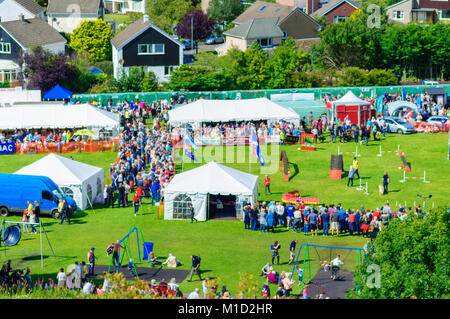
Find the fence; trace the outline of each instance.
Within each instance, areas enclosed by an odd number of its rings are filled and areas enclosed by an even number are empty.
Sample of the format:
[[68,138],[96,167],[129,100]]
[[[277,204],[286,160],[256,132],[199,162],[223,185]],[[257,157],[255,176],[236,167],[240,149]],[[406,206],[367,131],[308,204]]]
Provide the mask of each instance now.
[[366,87],[335,87],[313,88],[291,88],[283,89],[261,90],[222,91],[177,92],[139,92],[117,93],[95,94],[74,94],[71,101],[79,101],[83,103],[96,101],[105,106],[110,97],[115,105],[119,101],[126,100],[130,101],[138,99],[149,103],[163,99],[169,100],[175,94],[184,95],[187,100],[201,97],[211,99],[248,99],[265,97],[270,99],[271,95],[277,94],[296,93],[313,93],[315,99],[319,99],[327,94],[337,96],[338,94],[343,95],[350,90],[357,95],[362,94],[366,97],[372,97],[387,93],[401,93],[404,87],[406,94],[412,94],[423,93],[425,88],[436,87],[443,87],[448,94],[450,93],[450,84],[445,84],[436,86],[424,85],[396,86]]
[[99,152],[118,151],[119,141],[117,139],[109,141],[83,141],[79,142],[53,143],[29,142],[20,143],[16,143],[15,148],[15,154],[34,154],[57,153],[68,153],[87,152],[91,153],[95,152]]

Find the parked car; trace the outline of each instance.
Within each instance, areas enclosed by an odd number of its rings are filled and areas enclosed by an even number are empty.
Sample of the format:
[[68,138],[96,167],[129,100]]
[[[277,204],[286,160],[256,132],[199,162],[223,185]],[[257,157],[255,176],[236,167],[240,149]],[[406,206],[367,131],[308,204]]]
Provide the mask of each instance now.
[[211,44],[224,43],[224,39],[223,36],[219,35],[215,35],[211,34],[208,38],[207,36],[205,43],[207,44]]
[[195,42],[190,39],[185,39],[184,41],[183,39],[181,43],[183,44],[184,50],[192,50],[195,46]]
[[5,217],[12,213],[22,213],[28,206],[27,201],[33,202],[37,200],[40,204],[40,210],[42,215],[49,215],[55,218],[59,218],[58,209],[58,204],[60,199],[66,199],[71,214],[78,209],[75,202],[71,197],[65,196],[58,186],[50,178],[43,176],[22,175],[10,174],[0,174],[0,216]]
[[[391,132],[401,134],[415,133],[414,126],[411,124],[406,122],[399,118],[389,117],[385,117],[384,120],[385,120],[388,132]],[[377,120],[379,126],[381,126],[379,120]]]
[[427,119],[427,121],[428,123],[433,124],[443,124],[447,122],[448,121],[448,117],[444,116],[432,116]]

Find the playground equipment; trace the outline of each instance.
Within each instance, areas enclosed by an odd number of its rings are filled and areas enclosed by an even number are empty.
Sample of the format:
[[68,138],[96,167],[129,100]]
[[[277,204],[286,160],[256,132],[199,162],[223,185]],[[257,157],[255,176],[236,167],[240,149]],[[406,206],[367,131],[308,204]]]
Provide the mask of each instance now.
[[[328,246],[309,244],[302,244],[299,249],[293,268],[290,279],[292,280],[292,277],[294,274],[299,257],[303,247],[303,274],[301,284],[301,289],[303,289],[304,283],[308,282],[312,279],[311,272],[311,261],[309,248],[313,247],[319,259],[318,260],[319,264],[322,260],[322,259],[317,250],[317,247],[323,248],[330,249],[330,254],[328,262],[330,262],[333,258],[333,250],[341,249],[344,250],[350,250],[346,257],[341,261],[345,264],[345,261],[352,251],[357,251],[357,255],[356,266],[365,261],[366,252],[361,248],[339,247],[332,246]],[[306,274],[308,274],[308,281],[305,280]],[[308,272],[306,272],[306,265],[308,268]]]
[[311,205],[319,205],[319,199],[317,198],[304,197],[300,197],[298,189],[293,191],[289,192],[282,195],[282,202],[287,203],[291,203],[295,204],[303,202],[304,204]]
[[[40,241],[41,261],[41,268],[43,268],[43,250],[42,237],[42,233],[44,233],[50,248],[54,257],[56,257],[50,242],[48,236],[42,223],[39,220],[39,223],[34,223],[15,221],[7,221],[3,219],[1,226],[0,234],[3,234],[0,239],[3,241],[5,249],[4,248],[4,252],[6,257],[6,246],[10,247],[18,244],[21,238],[21,230],[20,225],[26,224],[28,225],[39,226]],[[6,227],[7,224],[11,224],[10,226]]]
[[358,153],[358,146],[356,146],[356,148],[355,152],[340,152],[340,147],[338,144],[338,155],[348,154],[352,154],[357,157],[359,157],[362,155]]
[[399,155],[400,150],[399,147],[399,143],[398,146],[397,150],[384,150],[383,152],[382,147],[380,143],[380,150],[379,154],[376,155],[379,157],[383,156],[382,155],[382,153],[397,153]]
[[[119,244],[118,250],[117,267],[116,272],[120,272],[120,263],[121,265],[125,254],[121,254],[121,245],[124,241],[124,249],[132,263],[133,269],[136,277],[138,280],[138,273],[137,273],[134,261],[128,241],[129,237],[135,232],[136,234],[139,262],[142,262],[139,240],[139,234],[142,240],[142,243],[145,243],[143,235],[141,230],[137,227],[132,227],[129,231],[117,244]],[[111,256],[110,264],[108,268],[108,272],[110,272],[114,257],[114,253],[112,253]],[[148,246],[144,244],[143,248],[145,253],[143,254],[147,257],[150,252],[146,250]]]
[[423,177],[418,177],[406,176],[406,171],[404,171],[403,178],[404,179],[399,181],[402,183],[406,183],[407,179],[414,179],[412,180],[417,179],[422,180],[423,183],[430,183],[430,181],[427,181],[426,178],[426,172],[424,169],[424,173]]
[[368,188],[368,182],[365,183],[365,186],[362,186],[362,182],[360,177],[359,182],[359,186],[355,189],[359,191],[364,191],[365,196],[366,195],[369,195]]

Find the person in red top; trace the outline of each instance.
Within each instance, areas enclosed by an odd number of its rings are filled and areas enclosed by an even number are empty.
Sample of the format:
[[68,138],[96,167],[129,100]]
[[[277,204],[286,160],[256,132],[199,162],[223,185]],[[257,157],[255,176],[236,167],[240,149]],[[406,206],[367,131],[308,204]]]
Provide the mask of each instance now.
[[122,248],[126,248],[120,245],[120,241],[118,239],[114,245],[113,262],[113,266],[116,266],[119,261],[118,258],[119,260],[118,250],[119,252],[119,247]]
[[354,211],[350,211],[348,216],[348,220],[350,236],[353,236],[353,232],[356,230],[355,217]]
[[267,196],[267,192],[269,192],[269,195],[271,195],[270,188],[270,177],[269,179],[268,175],[265,175],[264,181],[265,189],[265,196]]
[[136,194],[139,200],[139,205],[143,204],[142,203],[141,198],[142,200],[143,192],[142,187],[139,185],[136,189],[136,191],[135,196]]
[[380,220],[380,215],[381,217],[380,212],[378,206],[377,208],[374,212],[373,210],[372,217],[373,220],[375,216],[376,218],[377,216],[377,220]]

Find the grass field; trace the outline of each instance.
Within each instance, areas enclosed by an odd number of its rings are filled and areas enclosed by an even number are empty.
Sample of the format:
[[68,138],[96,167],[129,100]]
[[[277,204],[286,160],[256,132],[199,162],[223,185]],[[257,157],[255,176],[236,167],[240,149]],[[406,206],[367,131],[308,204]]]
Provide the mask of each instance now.
[[[260,284],[263,280],[258,276],[261,268],[270,258],[269,245],[277,239],[281,244],[281,264],[274,267],[278,271],[292,271],[292,266],[287,265],[289,245],[293,239],[298,238],[299,244],[306,243],[347,247],[362,247],[366,240],[347,236],[338,238],[306,236],[279,228],[273,233],[262,233],[245,230],[242,221],[216,220],[191,224],[187,221],[167,221],[157,218],[155,207],[150,205],[145,199],[139,215],[135,218],[131,207],[123,209],[105,209],[96,205],[95,209],[77,213],[72,220],[72,225],[59,225],[56,220],[49,218],[42,219],[57,258],[53,257],[45,239],[43,245],[45,258],[43,270],[40,264],[39,236],[25,234],[17,246],[1,248],[2,260],[12,259],[14,267],[31,267],[33,275],[55,277],[60,267],[65,267],[77,260],[85,260],[91,246],[97,247],[98,264],[109,264],[105,251],[108,244],[126,235],[132,226],[141,227],[145,240],[154,242],[155,255],[164,260],[170,251],[183,262],[183,269],[190,269],[190,253],[199,254],[202,258],[202,277],[218,278],[234,294],[237,290],[240,273],[254,273]],[[360,174],[364,181],[368,181],[370,196],[346,187],[346,179],[338,181],[329,180],[330,154],[337,154],[337,144],[320,143],[315,152],[297,151],[298,145],[283,146],[291,163],[291,179],[289,183],[284,182],[279,169],[270,175],[272,182],[272,195],[265,197],[262,182],[264,173],[255,161],[251,166],[252,173],[260,175],[260,200],[280,200],[282,193],[296,189],[304,196],[319,197],[321,203],[343,203],[346,208],[358,208],[362,205],[369,208],[379,207],[388,200],[393,206],[397,200],[403,202],[406,197],[409,207],[419,194],[427,196],[432,193],[436,206],[449,206],[450,182],[450,172],[447,157],[447,134],[422,135],[417,134],[410,136],[388,135],[386,140],[381,142],[383,149],[395,150],[398,144],[405,153],[407,161],[411,163],[412,171],[408,176],[422,176],[424,168],[431,183],[425,184],[417,180],[410,180],[405,184],[399,183],[403,173],[399,168],[401,161],[396,154],[385,154],[380,158],[376,156],[379,150],[379,142],[371,142],[368,147],[360,146]],[[0,158],[0,173],[11,173],[45,155],[5,155]],[[116,153],[76,154],[65,155],[86,163],[103,167],[106,175],[110,164],[116,157]],[[310,250],[312,276],[318,270],[318,260],[329,259],[330,251],[326,249]],[[378,194],[377,188],[385,169],[391,177],[390,194],[383,196]],[[339,251],[347,269],[353,270],[356,260],[356,254]],[[180,287],[185,294],[197,287],[201,289],[201,283],[195,276],[193,283],[183,282]],[[177,172],[190,169],[201,164],[184,162],[177,165]],[[224,163],[230,166],[248,172],[251,165],[244,163]],[[341,151],[354,151],[355,143],[341,144]],[[351,165],[352,156],[344,154],[344,167]],[[10,216],[6,220],[19,220],[20,216]],[[137,250],[134,246],[133,253],[137,259]],[[297,285],[292,293],[299,293]],[[205,148],[212,158],[210,148]],[[220,151],[215,160],[220,160]],[[273,294],[277,288],[271,286]],[[266,153],[266,161],[270,158]],[[427,206],[433,202],[428,201]]]

